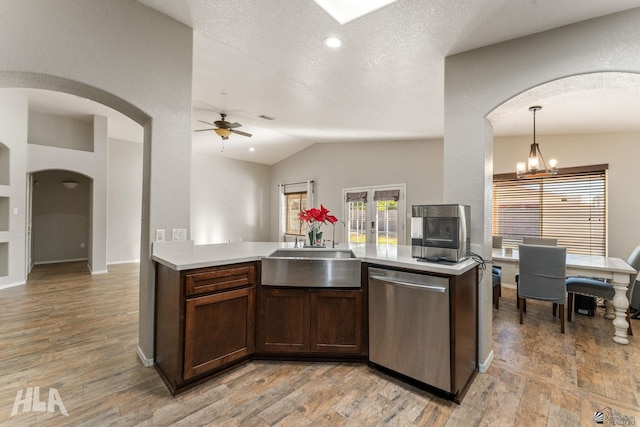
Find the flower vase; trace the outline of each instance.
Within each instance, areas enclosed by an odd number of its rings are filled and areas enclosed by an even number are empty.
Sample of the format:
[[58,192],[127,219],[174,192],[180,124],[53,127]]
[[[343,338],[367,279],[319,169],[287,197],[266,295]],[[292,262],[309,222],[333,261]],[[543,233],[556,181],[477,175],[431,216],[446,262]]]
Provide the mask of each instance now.
[[310,242],[309,246],[317,247],[321,246],[322,242],[322,237],[323,233],[315,229],[311,229],[308,234],[309,236],[309,242]]

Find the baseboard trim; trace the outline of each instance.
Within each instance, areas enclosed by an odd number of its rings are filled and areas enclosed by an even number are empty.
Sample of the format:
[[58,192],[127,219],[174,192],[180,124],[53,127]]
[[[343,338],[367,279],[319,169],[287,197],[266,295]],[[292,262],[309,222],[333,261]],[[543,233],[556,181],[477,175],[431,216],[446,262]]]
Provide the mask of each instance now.
[[494,357],[494,353],[492,349],[485,360],[485,361],[480,363],[479,366],[479,372],[482,373],[486,372],[491,364],[492,361]]
[[106,266],[111,265],[125,264],[136,263],[140,263],[140,260],[138,259],[134,259],[136,260],[117,261],[108,262]]
[[89,259],[87,258],[79,258],[77,259],[64,259],[60,260],[44,261],[34,262],[33,265],[44,265],[51,264],[66,263],[71,262],[86,261]]
[[26,281],[19,281],[21,282],[17,282],[5,284],[0,285],[0,290],[19,286],[27,284],[26,283]]
[[147,358],[144,354],[144,353],[140,347],[141,346],[137,346],[137,354],[144,367],[152,367],[154,364],[154,359],[152,358]]

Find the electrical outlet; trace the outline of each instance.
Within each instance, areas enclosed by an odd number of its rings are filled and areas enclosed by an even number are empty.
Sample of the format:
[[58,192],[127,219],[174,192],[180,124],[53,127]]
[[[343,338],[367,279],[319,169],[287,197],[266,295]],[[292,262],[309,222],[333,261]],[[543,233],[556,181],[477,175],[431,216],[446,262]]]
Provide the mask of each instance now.
[[165,241],[165,230],[163,229],[156,229],[155,241],[161,242],[159,241]]

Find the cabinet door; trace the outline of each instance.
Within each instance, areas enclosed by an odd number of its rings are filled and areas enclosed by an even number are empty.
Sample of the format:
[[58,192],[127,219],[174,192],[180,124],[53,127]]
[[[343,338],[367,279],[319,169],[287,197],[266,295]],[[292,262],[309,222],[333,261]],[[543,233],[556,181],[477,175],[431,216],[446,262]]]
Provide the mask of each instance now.
[[309,348],[309,331],[310,307],[309,292],[305,290],[273,289],[267,289],[261,288],[260,293],[259,308],[258,351],[267,352],[307,352]]
[[255,287],[251,287],[194,298],[186,299],[184,367],[184,379],[188,379],[201,374],[214,370],[253,353],[255,339]]
[[333,291],[321,290],[311,292],[311,351],[316,352],[347,353],[361,353],[363,349],[363,290],[337,290]]

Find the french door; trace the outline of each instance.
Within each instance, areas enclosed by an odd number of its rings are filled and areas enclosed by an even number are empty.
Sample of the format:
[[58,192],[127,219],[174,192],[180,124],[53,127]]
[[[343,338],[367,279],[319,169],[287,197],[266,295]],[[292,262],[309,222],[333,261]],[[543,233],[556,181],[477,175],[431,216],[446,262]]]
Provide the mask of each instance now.
[[367,243],[376,244],[399,245],[405,244],[405,184],[400,185],[351,188],[343,189],[343,200],[345,201],[343,218],[346,218],[344,241],[352,244]]

